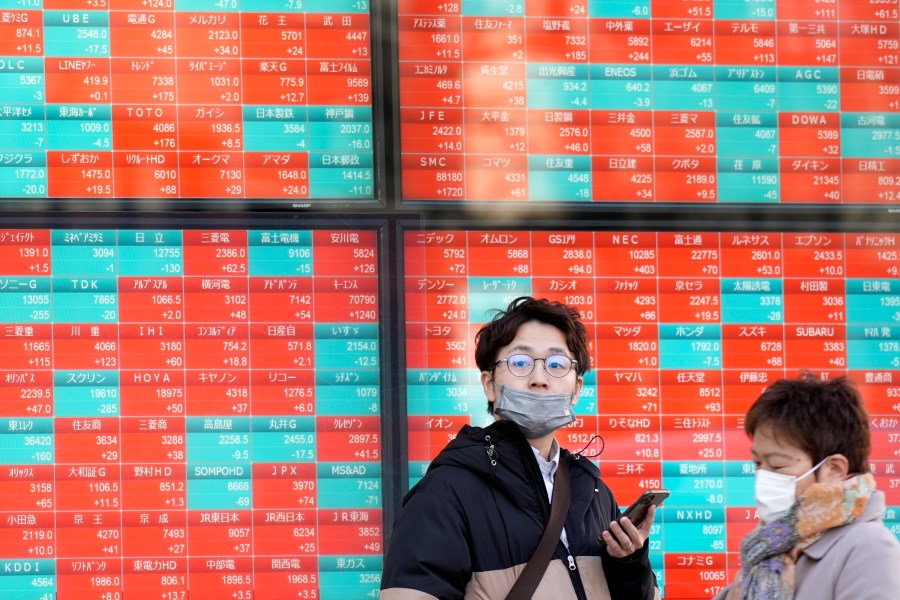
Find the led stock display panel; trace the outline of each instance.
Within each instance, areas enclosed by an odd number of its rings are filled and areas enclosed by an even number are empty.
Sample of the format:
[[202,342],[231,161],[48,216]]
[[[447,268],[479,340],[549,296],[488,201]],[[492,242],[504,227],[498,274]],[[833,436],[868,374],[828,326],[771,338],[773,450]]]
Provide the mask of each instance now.
[[275,199],[303,206],[324,199],[375,200],[370,8],[369,0],[0,0],[0,199],[171,200],[206,199],[221,204],[237,201]]
[[900,5],[897,0],[612,0],[398,0],[399,96],[403,200],[410,202],[455,201],[681,202],[708,203],[895,203],[900,201]]
[[493,312],[521,294],[556,299],[578,307],[588,329],[592,366],[575,409],[577,421],[557,434],[563,446],[593,457],[620,504],[627,505],[644,489],[665,487],[673,492],[657,516],[651,539],[651,558],[666,598],[709,598],[737,573],[740,539],[755,526],[753,462],[741,423],[748,407],[769,382],[807,370],[830,377],[848,375],[861,387],[870,416],[873,441],[872,468],[889,505],[885,523],[900,537],[900,234],[858,233],[717,232],[408,230],[404,232],[410,485],[420,479],[428,463],[463,425],[490,422],[474,359],[474,335]]
[[376,230],[94,229],[0,229],[0,483],[0,597],[20,600],[223,599],[355,599],[377,596],[382,550],[378,277]]

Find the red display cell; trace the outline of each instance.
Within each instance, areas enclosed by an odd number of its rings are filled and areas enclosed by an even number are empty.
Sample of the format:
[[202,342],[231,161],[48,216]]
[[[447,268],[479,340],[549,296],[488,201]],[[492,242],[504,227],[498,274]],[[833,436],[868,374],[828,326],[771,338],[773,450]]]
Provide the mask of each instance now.
[[649,64],[651,56],[651,19],[591,19],[589,27],[591,33],[590,42],[590,62],[598,64]]
[[300,152],[292,153],[261,153],[245,153],[244,158],[244,179],[248,196],[257,197],[277,197],[308,198],[310,193],[309,184],[309,165],[308,154]]
[[116,369],[119,365],[118,356],[119,352],[118,333],[118,326],[114,324],[98,324],[82,325],[62,324],[58,323],[53,325],[53,354],[54,368],[58,370],[73,369]]
[[[240,14],[241,56],[253,64],[272,63],[273,59],[277,61],[306,58],[307,54],[306,46],[308,41],[308,21],[309,15],[300,13],[278,13],[278,14],[247,12]],[[275,62],[276,68],[284,63]]]
[[184,419],[177,417],[150,418],[130,417],[121,420],[122,461],[128,463],[159,464],[184,462],[186,454],[186,440]]
[[[474,155],[468,154],[465,159],[466,175],[466,199],[473,200],[521,201],[528,199],[528,160],[527,156],[501,155]],[[467,146],[472,146],[471,141],[467,139]]]
[[778,117],[779,123],[779,151],[783,157],[827,157],[840,155],[840,133],[841,127],[839,114],[825,113],[780,113]]
[[404,62],[399,63],[399,91],[405,107],[426,107],[443,108],[462,107],[463,68],[461,64],[434,62],[418,61],[414,63]]
[[842,278],[844,274],[844,264],[845,258],[843,234],[816,232],[818,233],[786,233],[782,234],[783,254],[783,265],[785,284],[789,284],[787,278],[804,278],[817,279]]
[[342,61],[330,61],[326,60],[309,62],[309,82],[308,101],[309,105],[323,106],[330,107],[337,103],[354,106],[372,105],[370,61],[352,61],[346,59]]
[[[404,152],[443,153],[460,152],[463,148],[464,129],[463,122],[463,111],[454,109],[437,109],[403,108],[401,112],[401,134],[404,148]],[[491,127],[491,139],[496,138],[496,131]]]
[[832,369],[839,370],[847,367],[846,327],[842,325],[828,325],[808,324],[808,325],[785,326],[785,365],[787,369]]
[[737,324],[722,324],[722,360],[724,369],[739,369],[744,370],[782,368],[785,362],[784,355],[783,326],[778,324],[749,324],[745,325]]
[[[317,504],[316,465],[312,463],[256,463],[252,467],[254,518],[256,526],[266,524],[277,525],[283,528],[291,524],[284,518],[280,519],[280,523],[263,511],[267,509],[288,509],[298,512],[288,514],[302,516],[301,509],[315,508]],[[260,544],[260,537],[254,536],[257,548],[265,548],[268,554],[281,554],[285,552],[271,546],[267,543]],[[304,516],[296,521],[301,523],[309,518]],[[274,538],[271,543],[279,543]]]
[[696,553],[665,553],[664,559],[666,598],[688,599],[711,598],[732,579],[726,579],[726,555],[719,553],[700,554]]
[[879,3],[873,3],[864,1],[852,0],[838,0],[840,19],[847,22],[868,21],[896,23],[898,18],[900,18],[900,2],[897,0],[884,0]]
[[[900,421],[894,416],[877,416],[870,419],[870,425],[872,448],[870,459],[874,461],[897,459],[896,458],[900,452]],[[894,478],[896,478],[897,473],[894,473]]]
[[896,462],[879,462],[872,462],[870,465],[876,478],[876,485],[877,489],[884,491],[887,506],[897,506],[900,502],[900,478],[897,477],[897,473],[900,473],[900,463]]
[[369,37],[370,23],[369,14],[342,14],[339,19],[330,14],[317,12],[309,12],[305,14],[306,47],[308,59],[330,59],[341,60],[365,58],[370,56],[370,41]]
[[87,418],[83,419],[57,418],[54,423],[55,430],[54,435],[55,458],[58,464],[93,464],[104,465],[113,465],[121,459],[121,440],[118,419],[110,418]]
[[15,518],[3,519],[0,531],[4,532],[0,537],[0,557],[7,559],[20,559],[24,556],[53,556],[55,548],[54,538],[55,516],[54,511],[34,511]]
[[175,43],[175,54],[180,57],[189,57],[208,58],[220,61],[224,57],[236,57],[240,54],[241,34],[240,14],[224,12],[201,12],[175,11],[175,26],[177,33]]
[[622,202],[651,202],[654,198],[655,183],[653,165],[653,159],[649,157],[592,157],[593,182],[592,187],[592,196],[595,201]]
[[152,58],[151,63],[154,59],[175,55],[175,14],[170,11],[146,12],[146,5],[139,8],[140,12],[130,12],[117,4],[116,9],[108,11],[110,44],[117,56],[142,59]]
[[636,415],[659,414],[660,395],[659,371],[655,369],[612,370],[607,368],[604,363],[597,361],[595,374],[597,391],[597,411],[598,415],[621,414]]
[[642,324],[649,324],[656,323],[659,318],[659,309],[657,297],[657,284],[656,280],[640,279],[633,279],[629,280],[624,278],[618,279],[599,279],[595,281],[596,317],[597,322],[620,323],[617,327],[618,332],[628,330],[634,327],[640,328]]
[[[528,116],[525,110],[475,110],[465,110],[465,129],[460,144],[464,143],[464,147],[467,153],[492,156],[497,155],[507,156],[516,155],[526,158],[527,142],[529,135],[527,120]],[[478,180],[474,179],[473,185],[478,185]],[[502,106],[504,102],[500,101],[496,106]],[[510,182],[517,183],[517,179]]]
[[864,23],[842,20],[846,18],[842,14],[842,19],[839,25],[840,29],[840,63],[842,67],[864,66],[877,68],[891,65],[895,66],[900,65],[900,23]]
[[[448,415],[430,414],[426,416],[408,416],[409,444],[408,453],[410,462],[431,461],[438,452],[444,448],[448,442],[455,438],[457,433],[463,425],[469,424],[469,416],[461,415]],[[410,476],[416,477],[411,471]]]
[[832,158],[799,157],[797,158],[781,158],[780,163],[782,201],[797,203],[827,203],[836,204],[841,202],[841,190],[840,159]]
[[723,411],[722,399],[723,395],[723,385],[721,371],[715,370],[662,370],[660,376],[660,386],[662,391],[660,401],[661,413],[667,415],[696,415],[700,417],[715,416],[721,415]]
[[568,111],[544,110],[528,110],[528,151],[532,154],[585,155],[590,154],[590,138],[591,134],[590,119],[591,113],[587,110]]
[[661,462],[657,461],[635,461],[626,459],[625,461],[608,461],[604,459],[599,462],[604,482],[611,488],[619,504],[623,508],[630,503],[632,498],[637,498],[644,490],[663,488]]
[[591,323],[597,320],[607,320],[605,314],[601,313],[594,292],[594,280],[589,278],[579,278],[563,275],[558,277],[547,277],[535,278],[532,283],[532,292],[535,297],[560,297],[562,302],[576,309],[579,313],[581,320],[587,323]]
[[381,436],[378,417],[347,416],[349,417],[316,417],[317,458],[321,462],[357,462],[380,461]]
[[338,511],[324,510],[320,511],[320,536],[319,551],[325,555],[338,555],[342,553],[348,553],[356,555],[381,555],[383,538],[381,525],[382,521],[381,511],[358,509],[352,512],[344,510]]
[[[608,162],[604,161],[598,164],[606,171],[612,172],[619,169],[633,171],[638,164],[633,157],[650,157],[654,152],[653,132],[654,124],[653,112],[648,111],[591,111],[591,136],[592,144],[591,153],[595,155],[604,155],[616,157]],[[641,161],[647,168],[651,163]],[[642,183],[632,179],[631,184]],[[606,184],[606,178],[602,177],[601,181]]]
[[[792,17],[784,17],[779,14],[779,18],[777,26],[777,38],[776,61],[779,66],[796,66],[807,67],[812,64],[817,67],[838,66],[838,26],[836,22],[811,21],[806,19],[796,20]],[[781,14],[783,6],[780,2],[777,9]],[[806,8],[813,9],[821,8],[806,4]]]
[[[168,152],[162,153],[146,150],[134,152],[116,152],[113,157],[115,170],[114,187],[115,194],[120,197],[139,198],[176,198],[179,192],[178,157],[177,152]],[[169,138],[158,138],[161,144],[168,143]]]
[[[51,249],[50,231],[43,229],[20,230],[16,229],[0,229],[0,261],[4,266],[4,275],[10,277],[21,275],[51,275],[51,265],[50,261]],[[10,292],[9,283],[4,291]]]
[[[201,557],[211,556],[240,558],[252,556],[252,512],[248,510],[230,510],[224,513],[198,510],[188,512],[188,526],[190,533],[187,543],[187,553],[192,559],[192,574],[197,566],[193,561],[201,561]],[[206,569],[201,567],[198,572],[203,573]]]
[[[654,145],[656,153],[661,155],[708,156],[715,155],[716,137],[715,112],[656,111],[653,116],[653,131]],[[715,173],[715,169],[710,171],[708,165],[704,164],[693,170],[699,173]],[[686,183],[699,183],[693,180]]]
[[58,461],[55,466],[56,487],[57,491],[56,506],[57,511],[82,511],[86,509],[119,509],[121,505],[121,479],[120,466],[116,464],[108,464],[88,465],[81,463],[66,465]]
[[373,278],[338,278],[322,277],[315,280],[315,293],[317,300],[314,310],[314,321],[319,323],[378,322],[377,281]]
[[655,280],[657,272],[656,232],[629,232],[595,232],[595,246],[596,258],[594,270],[598,277],[629,277],[633,278],[648,277]]
[[376,232],[371,230],[359,230],[351,232],[346,232],[322,230],[314,230],[313,235],[313,246],[321,250],[314,255],[313,270],[316,276],[336,275],[357,276],[355,277],[372,276],[368,279],[359,279],[359,289],[369,290],[368,284],[373,283],[376,272],[376,255],[377,241]]
[[[156,464],[150,465],[143,464],[139,465],[122,465],[121,492],[122,509],[126,515],[135,515],[134,511],[174,511],[172,519],[179,518],[179,510],[187,507],[187,489],[186,466],[182,464]],[[174,526],[178,522],[171,519],[168,523]],[[126,555],[131,553],[126,546]]]
[[780,21],[785,20],[808,21],[817,21],[832,20],[838,18],[838,3],[842,4],[840,11],[843,15],[843,7],[855,1],[846,2],[842,0],[838,2],[828,2],[833,6],[823,5],[826,3],[812,4],[807,3],[802,0],[780,0],[777,5],[777,19]]
[[137,330],[151,336],[175,337],[174,329],[166,333],[163,326],[180,322],[183,318],[184,299],[182,278],[173,277],[120,277],[118,283],[119,313],[120,323],[144,323],[158,325],[161,329],[145,330]]
[[602,416],[598,418],[598,433],[603,436],[605,447],[603,454],[604,459],[611,460],[634,461],[661,460],[662,440],[661,420],[659,416],[651,415],[644,416]]
[[720,280],[711,278],[697,278],[693,279],[679,278],[661,279],[659,283],[659,316],[660,322],[671,323],[715,323],[721,320],[722,293]]
[[403,199],[415,199],[446,200],[456,201],[464,199],[465,174],[464,169],[464,157],[455,155],[404,154],[401,159],[402,163]]
[[[483,17],[463,17],[461,22],[462,32],[462,43],[466,62],[474,61],[476,68],[500,71],[506,68],[517,68],[509,63],[522,62],[526,59],[526,40],[531,43],[526,33],[524,20],[519,18],[505,18],[487,19]],[[474,106],[469,102],[467,93],[466,106]]]
[[260,416],[311,415],[316,413],[314,381],[316,375],[310,370],[258,370],[252,372],[251,379],[250,396],[252,400],[252,414]]
[[318,557],[306,557],[289,554],[290,558],[284,558],[280,560],[274,560],[269,556],[260,556],[258,551],[254,563],[255,591],[267,597],[277,597],[277,594],[285,594],[291,597],[304,598],[314,598],[321,597],[318,585]]
[[118,511],[100,512],[81,512],[73,513],[58,511],[56,515],[56,529],[55,548],[57,557],[64,558],[113,557],[122,555],[122,546],[120,542],[121,530],[121,515]]
[[714,276],[720,272],[720,255],[718,234],[707,232],[681,232],[677,233],[659,232],[658,239],[659,262],[658,260],[659,273],[661,277],[693,277],[700,278]]
[[[900,173],[900,159],[842,159],[841,164],[841,177],[844,203],[895,203],[900,200],[900,178],[895,174]],[[878,131],[877,135],[890,135]]]
[[462,59],[462,17],[444,15],[439,16],[408,16],[401,10],[398,22],[398,35],[400,42],[398,46],[400,62],[411,61],[457,61]]
[[[308,322],[312,322],[312,312],[313,300],[311,279],[307,277],[281,277],[277,278],[254,278],[250,280],[249,311],[249,318],[252,323],[275,323],[284,324]],[[296,331],[297,325],[291,325],[291,330]]]
[[652,10],[654,19],[711,19],[713,16],[713,0],[698,0],[689,4],[671,3],[665,2],[658,5],[654,5]]
[[[232,277],[206,278],[193,277],[185,279],[184,304],[185,321],[196,323],[228,323],[231,329],[235,324],[246,322],[248,317],[248,282],[246,278]],[[223,326],[219,331],[208,327],[203,335],[221,337],[229,334]]]
[[724,232],[721,234],[722,277],[771,278],[777,278],[782,276],[784,256],[781,243],[781,234],[761,233]]
[[531,246],[528,232],[514,232],[484,231],[477,233],[477,237],[470,237],[469,242],[470,253],[469,264],[469,276],[484,276],[505,277],[529,276],[531,272]]
[[856,383],[862,395],[866,409],[871,414],[896,414],[900,412],[900,381],[893,381],[893,374],[877,371],[850,371],[847,376]]
[[775,381],[784,377],[786,373],[782,367],[775,369],[737,370],[728,369],[724,370],[724,410],[726,414],[743,416],[766,387]]
[[846,319],[847,304],[846,299],[846,287],[844,279],[827,278],[806,280],[784,279],[784,319],[786,323],[843,323]]
[[589,45],[588,22],[583,18],[571,18],[566,15],[551,19],[541,18],[530,18],[526,20],[526,52],[527,60],[532,63],[551,63],[562,64],[587,63],[589,55]]
[[249,414],[250,404],[250,386],[249,375],[246,367],[239,369],[211,371],[186,371],[185,402],[187,416],[214,416],[245,415]]
[[[696,19],[680,20],[664,15],[658,15],[655,5],[652,26],[652,42],[651,55],[654,63],[665,64],[694,65],[704,65],[713,63],[713,49],[714,29],[712,20],[700,20]],[[699,11],[709,8],[701,6],[697,3],[691,3],[689,6]]]
[[[36,11],[20,10],[6,10],[4,22],[0,29],[0,55],[11,57],[42,56],[44,52],[43,31],[43,13],[40,9]],[[16,61],[15,65],[24,64]]]
[[900,249],[900,235],[879,233],[847,234],[846,239],[847,270],[846,277],[851,278],[875,278],[896,277],[900,272]]
[[12,376],[2,381],[2,385],[20,385],[37,384],[34,380],[35,372],[40,373],[39,368],[51,369],[53,350],[53,341],[52,327],[48,324],[35,324],[26,326],[0,328],[0,362],[5,370],[13,371],[19,369],[23,371],[20,377]]
[[[571,278],[582,277],[580,294],[591,293],[593,286],[592,280],[585,278],[594,274],[594,235],[589,231],[536,231],[531,234],[532,262],[534,277],[558,277]],[[579,286],[575,285],[559,291],[576,291]],[[585,308],[586,301],[579,303]]]
[[[407,231],[404,235],[405,256],[404,261],[405,272],[409,277],[428,276],[458,277],[466,275],[466,266],[468,254],[467,241],[467,233],[462,231]],[[414,289],[420,292],[425,292],[436,289],[423,280],[416,279],[415,288],[406,287],[409,290]],[[466,279],[454,280],[454,285],[465,285]]]
[[254,350],[248,356],[251,369],[269,369],[274,370],[297,369],[315,369],[314,333],[312,324],[281,326],[268,326],[254,324],[250,326],[249,337],[249,346]]
[[[176,106],[176,78],[177,66],[174,58],[155,57],[151,59],[119,58],[111,58],[111,86],[114,103],[113,110],[129,109],[131,113],[147,118],[159,120],[162,106]],[[116,144],[116,150],[121,148]],[[164,148],[154,148],[159,150]],[[166,132],[162,131],[155,134]]]
[[[49,369],[45,371],[35,369],[32,367],[19,371],[0,370],[0,400],[4,407],[4,413],[8,418],[23,417],[44,417],[51,416],[54,410],[53,373]],[[0,353],[0,360],[8,359]]]
[[[111,197],[113,193],[111,181],[112,152],[52,151],[47,151],[47,168],[48,191],[50,197]],[[102,137],[97,138],[102,141]]]
[[[840,98],[841,110],[845,112],[874,113],[889,113],[897,110],[896,91],[900,85],[900,69],[892,68],[854,68],[840,68]],[[881,118],[876,115],[864,115],[860,117],[878,123]],[[894,161],[885,161],[889,164]]]
[[[241,177],[228,172],[236,169],[239,173],[242,166],[242,155],[238,152],[231,152],[242,148],[243,115],[241,107],[236,105],[228,106],[214,99],[204,100],[198,99],[190,100],[184,99],[178,108],[178,148],[184,152],[181,161],[182,168],[189,168],[211,172],[213,181],[228,183],[235,181],[239,184]],[[203,84],[206,91],[210,89],[209,84]],[[179,91],[179,98],[183,98],[183,93]]]
[[724,417],[711,415],[693,416],[667,416],[662,416],[663,430],[661,437],[661,446],[666,460],[687,460],[700,461],[721,460],[724,455]]
[[715,62],[719,65],[737,65],[748,64],[764,66],[776,64],[776,25],[774,21],[718,20],[714,24],[715,46]]
[[[730,461],[750,461],[752,441],[748,437],[744,429],[745,415],[725,415],[724,420],[724,455],[722,459]],[[751,469],[747,475],[750,476],[754,475]]]
[[5,510],[12,512],[24,512],[54,507],[56,485],[55,484],[54,467],[50,465],[30,465],[26,468],[10,468],[0,473],[0,493],[4,498]]
[[108,58],[94,57],[87,59],[59,58],[48,58],[44,63],[46,102],[56,104],[107,104],[112,100],[110,80],[110,63]]
[[[319,517],[315,509],[300,510],[296,508],[288,511],[268,512],[261,510],[255,510],[253,516],[253,535],[254,553],[255,557],[286,556],[309,555],[309,548],[318,548],[321,553],[319,541],[323,538],[318,527]],[[270,569],[272,560],[268,559]],[[313,567],[313,573],[317,568]],[[309,481],[314,482],[314,478]]]
[[[183,231],[185,277],[207,275],[220,276],[247,274],[247,232],[234,230],[198,231]],[[245,282],[244,277],[235,280]],[[246,283],[242,283],[242,288],[246,287]]]
[[121,412],[123,416],[174,416],[184,414],[185,386],[184,372],[182,368],[165,370],[165,369],[122,371],[120,376]]
[[[172,512],[164,511],[123,512],[122,545],[125,557],[153,557],[157,562],[171,566],[173,559],[184,557],[187,553],[186,544],[189,537],[186,512],[168,509]],[[161,578],[157,578],[157,586],[161,583]]]
[[[687,155],[679,157],[659,157],[655,159],[654,166],[656,174],[655,191],[655,201],[660,202],[717,202],[716,167],[716,158],[693,155]],[[702,146],[709,148],[708,144]]]
[[184,364],[184,352],[185,346],[182,326],[173,324],[131,325],[121,324],[119,334],[119,364],[121,369],[139,369],[143,370],[158,369],[162,370]]
[[[484,62],[466,62],[463,68],[462,84],[465,91],[467,109],[482,107],[497,111],[501,117],[503,122],[497,123],[497,127],[506,126],[511,119],[515,125],[523,119],[516,114],[525,109],[526,80],[527,74],[525,65],[521,63],[500,64]],[[466,117],[467,123],[476,123],[480,121],[495,122],[499,118],[483,110],[472,110],[471,112],[482,117]],[[444,84],[446,88],[450,84]]]
[[407,302],[407,322],[425,322],[438,324],[453,323],[466,323],[470,317],[467,302],[467,287],[465,279],[437,277],[421,277],[412,281],[407,280],[406,284],[408,292],[414,287],[421,302]]
[[242,97],[245,105],[305,105],[307,101],[307,89],[306,62],[301,60],[287,60],[279,62],[274,68],[271,63],[244,59],[242,63],[242,69],[241,80],[243,84]]
[[472,341],[473,337],[469,326],[465,324],[438,323],[432,320],[427,323],[415,323],[407,322],[406,330],[407,350],[407,369],[459,369],[461,364],[466,364],[470,361],[473,354]]

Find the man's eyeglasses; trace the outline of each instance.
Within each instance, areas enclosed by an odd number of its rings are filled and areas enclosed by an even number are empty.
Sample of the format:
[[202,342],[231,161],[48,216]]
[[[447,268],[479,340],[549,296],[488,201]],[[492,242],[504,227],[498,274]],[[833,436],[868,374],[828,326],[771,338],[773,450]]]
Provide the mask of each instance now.
[[535,358],[525,354],[515,354],[499,360],[495,363],[494,367],[503,362],[507,363],[508,370],[513,375],[519,377],[526,377],[534,370],[536,361],[543,361],[545,370],[551,377],[561,378],[566,376],[578,362],[564,355],[552,355],[545,358]]

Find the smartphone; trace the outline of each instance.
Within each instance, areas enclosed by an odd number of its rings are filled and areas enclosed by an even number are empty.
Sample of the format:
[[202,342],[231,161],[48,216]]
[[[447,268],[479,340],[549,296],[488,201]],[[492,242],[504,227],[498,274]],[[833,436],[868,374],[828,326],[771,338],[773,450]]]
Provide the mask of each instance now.
[[639,526],[651,505],[659,506],[670,495],[670,491],[666,489],[658,489],[656,490],[646,490],[627,508],[623,511],[622,516],[630,519],[635,526]]
[[[659,489],[655,490],[646,490],[622,513],[622,517],[627,516],[637,528],[640,524],[651,505],[659,506],[670,495],[670,491],[666,489]],[[598,542],[605,547],[606,543],[601,534],[598,538]]]

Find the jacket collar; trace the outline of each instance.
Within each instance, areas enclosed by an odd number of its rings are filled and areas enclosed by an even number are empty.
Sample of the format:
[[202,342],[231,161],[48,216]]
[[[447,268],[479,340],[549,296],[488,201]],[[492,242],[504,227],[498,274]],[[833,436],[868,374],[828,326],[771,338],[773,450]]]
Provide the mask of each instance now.
[[[831,529],[823,534],[822,537],[803,550],[803,553],[813,560],[820,560],[843,536],[847,530],[847,526],[842,526]],[[865,509],[857,522],[877,521],[881,519],[886,509],[885,497],[882,491],[875,490],[870,497]]]

